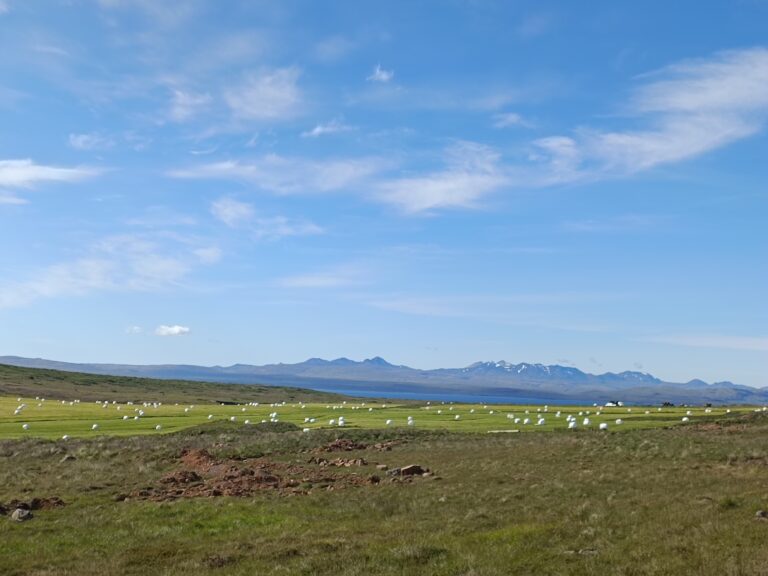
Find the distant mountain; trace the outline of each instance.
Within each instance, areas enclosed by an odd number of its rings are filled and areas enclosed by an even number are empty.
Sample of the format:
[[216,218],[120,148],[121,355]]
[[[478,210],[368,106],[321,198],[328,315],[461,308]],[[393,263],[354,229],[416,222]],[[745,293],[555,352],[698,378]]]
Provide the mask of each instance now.
[[631,403],[660,403],[666,401],[677,403],[768,403],[768,389],[739,385],[728,382],[707,383],[697,379],[684,383],[665,382],[650,374],[634,371],[616,373],[590,374],[573,367],[525,363],[513,364],[505,361],[477,362],[466,367],[423,370],[392,364],[380,357],[356,361],[345,358],[330,360],[315,358],[296,364],[273,364],[260,366],[244,364],[228,366],[87,364],[70,363],[0,355],[0,364],[36,368],[45,368],[94,374],[208,381],[225,383],[291,385],[321,390],[395,397],[491,397],[495,399],[512,401],[522,399],[557,402],[602,402],[615,399]]

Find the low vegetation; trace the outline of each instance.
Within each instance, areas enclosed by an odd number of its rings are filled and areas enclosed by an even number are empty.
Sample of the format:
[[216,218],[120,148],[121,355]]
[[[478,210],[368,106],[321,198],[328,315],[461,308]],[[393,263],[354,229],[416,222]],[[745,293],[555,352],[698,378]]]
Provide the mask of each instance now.
[[49,399],[79,399],[83,401],[103,400],[180,402],[193,403],[231,401],[245,402],[252,401],[271,402],[297,399],[327,401],[340,398],[339,395],[298,388],[254,385],[225,384],[175,380],[99,375],[44,369],[24,368],[0,364],[0,396],[45,397]]
[[[172,414],[148,415],[128,424],[121,419],[116,404],[53,404],[38,409],[83,411],[82,418],[31,419],[37,407],[33,396],[22,413],[32,425],[25,435],[12,415],[17,398],[3,399],[0,416],[15,431],[0,442],[0,575],[166,574],[443,575],[573,574],[763,574],[768,563],[768,514],[755,514],[768,508],[768,451],[765,446],[768,418],[764,412],[692,409],[689,423],[680,422],[686,409],[617,409],[626,423],[601,431],[592,423],[574,430],[529,426],[544,433],[486,433],[499,422],[511,428],[504,408],[476,406],[447,407],[362,405],[359,401],[291,406],[211,406],[163,405]],[[32,434],[45,426],[85,425],[106,411],[110,414],[98,431],[79,430],[63,441],[59,433]],[[113,434],[107,426],[152,423],[175,418],[186,421],[173,432],[134,429]],[[343,414],[350,424],[330,427],[327,421],[303,432],[309,407],[333,418]],[[29,508],[31,520],[12,521],[13,511]],[[399,425],[383,426],[380,421],[395,414]],[[207,410],[220,409],[222,414],[208,422]],[[245,426],[242,407],[255,421]],[[403,425],[410,413],[417,425]],[[192,421],[199,410],[205,422]]]

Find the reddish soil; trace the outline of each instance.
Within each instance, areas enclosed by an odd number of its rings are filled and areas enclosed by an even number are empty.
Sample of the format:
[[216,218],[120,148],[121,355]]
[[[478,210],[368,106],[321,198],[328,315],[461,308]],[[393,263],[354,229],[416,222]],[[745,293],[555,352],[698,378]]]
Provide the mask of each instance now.
[[336,490],[359,486],[379,484],[381,480],[377,475],[364,472],[330,472],[329,467],[349,468],[353,466],[363,468],[369,464],[363,459],[338,459],[330,461],[323,458],[311,458],[307,464],[294,464],[261,458],[241,461],[217,459],[205,450],[190,450],[184,452],[180,459],[180,468],[162,477],[157,485],[134,491],[125,498],[159,501],[183,498],[227,496],[247,497],[265,491],[276,492],[281,495],[294,495],[307,494],[314,490]]
[[324,446],[321,447],[314,450],[316,453],[321,453],[347,451],[364,450],[370,449],[378,451],[390,451],[393,447],[403,443],[403,441],[396,440],[378,443],[371,445],[343,438],[341,439],[337,439]]
[[14,510],[19,508],[29,510],[48,510],[66,506],[65,502],[60,498],[55,496],[48,498],[33,498],[27,501],[25,501],[14,499],[5,504],[0,503],[0,515],[5,515],[13,512]]

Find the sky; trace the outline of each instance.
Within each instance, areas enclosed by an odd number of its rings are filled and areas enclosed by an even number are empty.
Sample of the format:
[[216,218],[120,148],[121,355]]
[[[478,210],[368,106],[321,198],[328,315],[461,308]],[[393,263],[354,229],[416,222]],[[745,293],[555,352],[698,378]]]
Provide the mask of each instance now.
[[563,364],[591,372],[638,370],[678,383],[694,378],[768,386],[768,2],[760,0],[670,2],[461,0],[313,1],[0,0],[0,353],[81,362],[218,364],[297,362],[312,357],[376,357],[419,368],[458,367],[485,360]]

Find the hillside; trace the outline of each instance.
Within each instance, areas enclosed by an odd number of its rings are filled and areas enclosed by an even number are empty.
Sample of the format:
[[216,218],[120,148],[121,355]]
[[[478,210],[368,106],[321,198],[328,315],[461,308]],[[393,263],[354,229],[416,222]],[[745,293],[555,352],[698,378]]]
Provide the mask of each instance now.
[[339,399],[339,395],[292,387],[253,385],[241,385],[165,379],[99,375],[39,368],[26,368],[0,364],[0,395],[26,396],[41,396],[52,399],[79,399],[85,401],[101,400],[183,402],[271,402],[296,400],[321,402]]
[[0,363],[28,367],[44,368],[107,375],[244,384],[291,386],[349,394],[464,401],[473,399],[497,402],[559,403],[604,402],[611,400],[645,404],[673,403],[760,404],[768,403],[768,390],[724,382],[709,383],[696,379],[683,383],[668,382],[647,373],[632,371],[615,373],[591,374],[569,366],[499,362],[478,362],[462,368],[444,368],[425,370],[392,364],[379,357],[358,361],[342,358],[331,360],[316,358],[293,364],[270,364],[261,366],[245,364],[226,366],[165,365],[79,364],[9,356],[0,357]]

